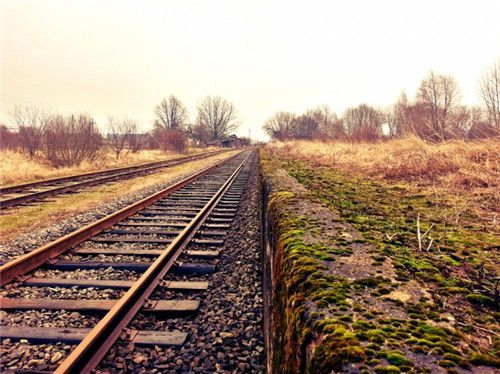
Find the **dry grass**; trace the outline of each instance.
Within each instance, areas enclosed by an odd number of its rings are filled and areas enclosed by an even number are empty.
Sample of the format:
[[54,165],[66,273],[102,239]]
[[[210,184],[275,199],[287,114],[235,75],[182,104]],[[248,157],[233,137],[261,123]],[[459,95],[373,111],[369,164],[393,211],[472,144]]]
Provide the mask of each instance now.
[[441,189],[453,194],[474,194],[488,197],[490,203],[499,201],[500,172],[499,157],[500,142],[499,138],[473,142],[454,141],[440,144],[429,144],[417,138],[403,139],[371,144],[359,143],[295,141],[270,143],[266,147],[269,152],[336,168],[351,173],[377,179],[381,179],[392,182],[408,183],[420,187],[428,187],[432,189]]
[[[194,161],[169,168],[162,172],[150,175],[117,182],[84,190],[76,194],[59,196],[52,201],[31,206],[21,207],[14,211],[10,210],[5,214],[0,216],[0,242],[7,243],[20,235],[47,227],[56,222],[100,206],[105,202],[107,204],[125,196],[152,186],[156,184],[172,181],[186,176],[209,166],[234,154],[234,152],[227,152],[210,157],[206,159]],[[126,191],[126,194],[117,194],[117,190]]]
[[[175,153],[168,153],[158,150],[143,150],[135,153],[122,154],[118,160],[111,151],[106,152],[103,157],[93,163],[85,162],[76,167],[54,168],[42,157],[31,159],[26,154],[8,150],[0,150],[0,185],[4,186],[7,185],[33,181],[42,179],[53,178],[105,169],[129,166],[144,163],[166,160],[183,156]],[[216,148],[207,148],[203,149],[190,149],[187,154],[194,154],[202,152],[207,152],[216,150]]]

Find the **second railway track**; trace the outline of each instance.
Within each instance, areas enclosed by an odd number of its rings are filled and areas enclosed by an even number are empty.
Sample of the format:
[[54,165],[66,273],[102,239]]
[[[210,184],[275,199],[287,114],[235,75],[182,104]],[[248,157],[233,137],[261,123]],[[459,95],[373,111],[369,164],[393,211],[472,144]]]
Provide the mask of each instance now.
[[75,192],[81,189],[133,177],[150,174],[161,171],[163,168],[171,167],[192,161],[203,159],[220,153],[223,151],[215,151],[202,154],[181,157],[175,159],[144,164],[121,168],[111,169],[69,176],[37,181],[4,187],[0,188],[0,209],[3,210],[39,200],[56,195]]
[[[36,369],[36,364],[59,373],[72,372],[88,372],[96,367],[117,340],[128,341],[134,345],[157,346],[182,346],[188,337],[186,331],[174,330],[164,332],[126,328],[139,315],[154,315],[158,318],[181,317],[196,313],[201,301],[195,295],[210,287],[210,275],[217,270],[215,265],[227,232],[236,213],[250,172],[254,164],[255,152],[245,151],[198,173],[172,186],[115,213],[1,266],[0,275],[2,287],[0,302],[3,313],[11,313],[16,323],[11,326],[0,326],[2,338],[13,340],[25,339],[34,344],[56,343],[62,345],[56,361],[53,356],[19,369]],[[50,327],[28,327],[22,323],[41,310],[54,310],[60,323],[49,323]],[[184,279],[185,275],[195,276],[188,281]]]

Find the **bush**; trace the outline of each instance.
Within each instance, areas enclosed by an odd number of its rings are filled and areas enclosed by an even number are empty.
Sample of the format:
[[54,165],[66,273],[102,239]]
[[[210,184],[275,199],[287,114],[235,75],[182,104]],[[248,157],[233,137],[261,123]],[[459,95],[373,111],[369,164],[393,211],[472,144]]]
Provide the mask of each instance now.
[[160,128],[156,128],[154,132],[154,137],[163,151],[173,151],[177,153],[185,153],[187,146],[187,139],[183,132],[179,130],[175,130]]
[[49,118],[44,133],[44,143],[45,147],[44,152],[47,159],[51,162],[53,166],[67,166],[78,165],[85,160],[91,162],[96,160],[100,154],[102,143],[102,137],[93,119],[86,115],[72,115],[65,117],[58,115],[54,115]]
[[11,149],[11,150],[15,149],[19,147],[19,137],[17,133],[9,130],[5,125],[0,125],[0,149]]

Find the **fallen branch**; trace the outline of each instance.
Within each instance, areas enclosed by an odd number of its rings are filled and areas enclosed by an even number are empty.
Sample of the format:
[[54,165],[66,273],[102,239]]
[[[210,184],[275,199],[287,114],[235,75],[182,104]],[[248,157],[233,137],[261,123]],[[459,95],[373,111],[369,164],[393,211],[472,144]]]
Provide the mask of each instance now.
[[398,233],[397,233],[390,235],[386,233],[385,234],[385,235],[388,240],[392,240]]
[[[420,225],[420,216],[421,215],[417,214],[417,235],[419,251],[422,251],[422,240],[429,234],[431,230],[434,226],[434,223],[426,230],[424,234],[421,234]],[[426,251],[429,251],[433,241],[432,237],[430,241],[430,242],[426,249]]]
[[457,321],[456,323],[459,325],[467,327],[472,327],[478,330],[480,330],[491,334],[496,336],[500,336],[499,334],[491,330],[478,326]]

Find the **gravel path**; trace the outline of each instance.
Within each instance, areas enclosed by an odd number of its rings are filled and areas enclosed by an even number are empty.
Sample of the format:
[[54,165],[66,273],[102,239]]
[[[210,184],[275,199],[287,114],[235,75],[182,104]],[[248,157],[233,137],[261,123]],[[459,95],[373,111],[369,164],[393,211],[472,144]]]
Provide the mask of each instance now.
[[[135,348],[131,350],[124,342],[118,343],[99,367],[102,371],[119,372],[125,371],[143,373],[169,373],[250,372],[259,373],[265,370],[265,355],[262,317],[263,309],[261,259],[260,214],[260,204],[257,169],[255,164],[237,216],[228,235],[215,273],[209,276],[210,287],[207,292],[194,294],[193,298],[203,300],[200,309],[192,318],[183,318],[162,320],[150,315],[139,314],[132,324],[133,328],[163,331],[176,330],[189,332],[188,342],[181,348]],[[175,277],[170,279],[199,280],[206,277]]]

